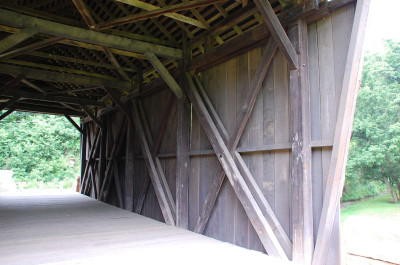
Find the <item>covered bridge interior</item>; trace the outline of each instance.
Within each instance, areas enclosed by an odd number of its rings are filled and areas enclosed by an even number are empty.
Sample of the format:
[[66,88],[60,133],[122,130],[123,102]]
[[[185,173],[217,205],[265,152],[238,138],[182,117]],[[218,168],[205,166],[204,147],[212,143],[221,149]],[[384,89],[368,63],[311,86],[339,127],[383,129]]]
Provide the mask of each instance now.
[[358,83],[364,28],[370,0],[193,0],[189,1],[165,0],[17,0],[0,2],[0,110],[4,110],[0,120],[16,110],[56,114],[81,117],[81,125],[74,124],[81,133],[82,166],[81,179],[81,193],[103,202],[185,229],[298,264],[340,264],[339,206]]

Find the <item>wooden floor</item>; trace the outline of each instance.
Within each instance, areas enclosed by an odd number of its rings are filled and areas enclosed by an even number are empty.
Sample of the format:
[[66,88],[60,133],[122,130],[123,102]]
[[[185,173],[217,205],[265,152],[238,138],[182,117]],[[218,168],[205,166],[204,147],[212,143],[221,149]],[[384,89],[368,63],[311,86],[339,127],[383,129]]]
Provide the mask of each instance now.
[[107,264],[111,265],[130,264],[139,264],[144,261],[148,264],[214,264],[219,261],[223,264],[284,264],[261,253],[248,250],[215,240],[184,230],[175,228],[142,216],[107,205],[79,194],[30,195],[26,194],[17,195],[0,195],[0,265],[60,264]]

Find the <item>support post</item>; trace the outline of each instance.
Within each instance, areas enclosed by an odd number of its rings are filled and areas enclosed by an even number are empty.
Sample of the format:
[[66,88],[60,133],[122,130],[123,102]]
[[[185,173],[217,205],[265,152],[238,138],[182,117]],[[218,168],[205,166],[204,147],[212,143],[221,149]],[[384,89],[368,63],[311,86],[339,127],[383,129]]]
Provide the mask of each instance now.
[[188,206],[189,204],[189,190],[188,192],[189,184],[190,158],[189,155],[190,127],[190,107],[184,98],[177,101],[177,142],[176,175],[176,225],[183,228],[187,229],[189,224],[188,222],[189,214]]
[[292,238],[293,244],[292,253],[293,261],[297,264],[311,265],[312,257],[314,247],[313,238],[313,216],[311,166],[311,138],[310,109],[310,89],[308,79],[308,70],[307,23],[303,20],[299,20],[288,31],[290,39],[294,45],[298,54],[299,69],[290,71],[289,97],[290,101],[290,136],[292,148],[291,157],[291,166],[292,200],[291,204],[292,214]]

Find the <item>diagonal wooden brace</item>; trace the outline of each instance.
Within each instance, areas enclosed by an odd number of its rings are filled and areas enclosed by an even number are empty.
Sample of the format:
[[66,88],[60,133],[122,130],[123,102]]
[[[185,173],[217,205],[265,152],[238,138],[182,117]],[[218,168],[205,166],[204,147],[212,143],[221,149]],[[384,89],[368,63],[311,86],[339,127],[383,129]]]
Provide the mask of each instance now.
[[186,76],[189,84],[187,91],[188,96],[199,119],[199,121],[211,144],[222,167],[232,187],[236,194],[260,239],[264,247],[271,256],[276,256],[286,260],[290,259],[275,234],[275,227],[269,223],[263,214],[263,211],[260,206],[254,198],[251,191],[237,165],[233,156],[228,148],[216,126],[195,86],[191,76],[187,72]]
[[152,154],[149,142],[149,138],[150,138],[148,125],[144,123],[143,117],[141,116],[137,100],[132,103],[133,111],[133,116],[131,113],[121,101],[120,96],[117,91],[104,87],[112,99],[120,109],[127,117],[132,126],[134,125],[135,129],[140,140],[142,151],[149,174],[164,218],[166,223],[171,225],[175,225],[175,202],[174,202],[161,165],[159,159]]

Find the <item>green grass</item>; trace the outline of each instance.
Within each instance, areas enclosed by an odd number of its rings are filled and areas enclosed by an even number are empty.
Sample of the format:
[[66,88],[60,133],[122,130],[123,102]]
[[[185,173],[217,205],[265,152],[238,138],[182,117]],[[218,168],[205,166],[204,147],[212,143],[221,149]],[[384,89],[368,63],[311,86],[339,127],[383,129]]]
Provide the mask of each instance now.
[[[341,211],[342,237],[343,247],[346,252],[367,257],[370,257],[391,262],[395,264],[400,264],[400,252],[397,250],[400,245],[400,203],[392,203],[390,195],[381,195],[381,196],[347,204]],[[354,264],[365,264],[363,262]],[[345,264],[352,264],[350,261]]]
[[392,203],[390,195],[382,195],[377,197],[356,202],[350,204],[341,209],[341,217],[343,222],[348,218],[352,216],[363,215],[372,216],[376,215],[383,216],[387,216],[396,215],[400,214],[400,203]]

